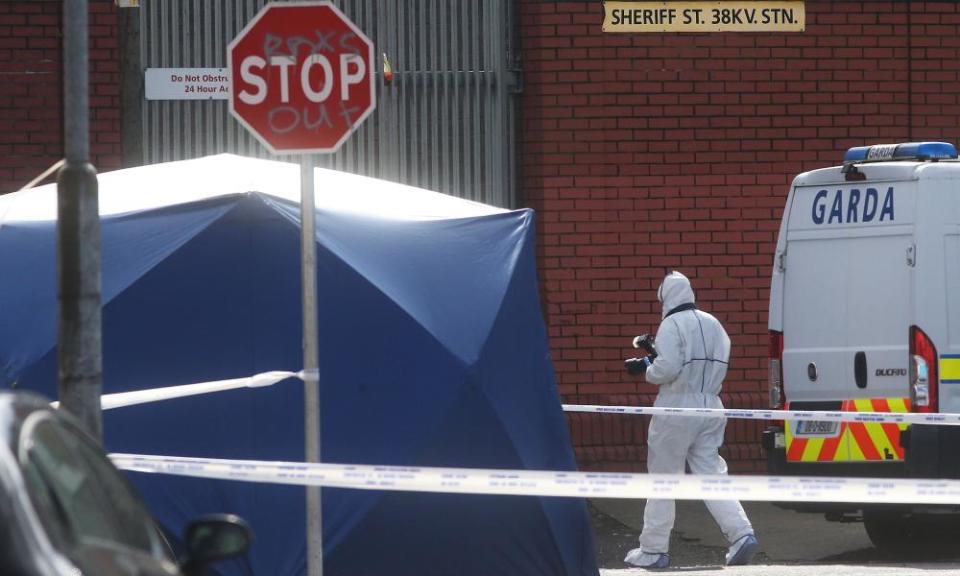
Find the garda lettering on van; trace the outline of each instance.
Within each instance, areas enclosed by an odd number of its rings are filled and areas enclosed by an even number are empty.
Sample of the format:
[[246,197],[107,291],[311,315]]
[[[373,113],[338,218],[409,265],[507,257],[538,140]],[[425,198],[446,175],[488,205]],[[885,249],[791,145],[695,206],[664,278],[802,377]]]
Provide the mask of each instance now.
[[812,220],[816,225],[830,224],[864,223],[890,221],[894,221],[894,187],[890,186],[887,190],[881,202],[881,194],[876,188],[856,189],[838,189],[833,192],[823,189],[819,190],[815,195],[812,206]]

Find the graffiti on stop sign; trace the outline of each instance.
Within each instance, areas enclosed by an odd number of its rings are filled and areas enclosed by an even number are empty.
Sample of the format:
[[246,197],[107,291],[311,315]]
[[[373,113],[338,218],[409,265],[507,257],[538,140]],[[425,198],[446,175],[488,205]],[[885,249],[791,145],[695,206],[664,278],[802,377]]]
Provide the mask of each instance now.
[[[267,115],[270,128],[275,134],[283,134],[302,127],[312,131],[333,127],[334,119],[338,118],[352,129],[353,119],[362,111],[358,106],[348,106],[350,86],[361,84],[367,71],[361,48],[350,43],[358,37],[352,32],[336,33],[317,30],[313,39],[303,36],[282,37],[268,33],[264,39],[262,55],[250,55],[241,61],[240,69],[241,79],[246,84],[237,97],[246,104],[257,105],[266,101],[271,84],[280,90],[280,104],[269,109]],[[300,107],[290,104],[291,83],[300,89],[307,100],[316,106],[305,105]],[[339,94],[334,96],[336,106],[331,113],[329,100],[333,92],[335,75],[334,66],[338,67],[340,86]],[[334,57],[333,63],[327,53]]]
[[334,152],[375,108],[373,45],[363,32],[329,1],[307,2],[270,2],[247,25],[228,46],[227,58],[231,76],[230,112],[266,146],[275,153]]

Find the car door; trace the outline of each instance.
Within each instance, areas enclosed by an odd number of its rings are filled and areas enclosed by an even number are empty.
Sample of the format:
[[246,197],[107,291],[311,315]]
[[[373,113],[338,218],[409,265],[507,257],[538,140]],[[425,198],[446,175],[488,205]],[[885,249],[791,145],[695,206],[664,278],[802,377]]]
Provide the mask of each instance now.
[[171,576],[178,573],[150,516],[123,476],[88,437],[60,414],[44,409],[33,413],[24,420],[20,435],[18,457],[30,498],[53,546],[72,561],[83,574],[106,576],[148,575]]

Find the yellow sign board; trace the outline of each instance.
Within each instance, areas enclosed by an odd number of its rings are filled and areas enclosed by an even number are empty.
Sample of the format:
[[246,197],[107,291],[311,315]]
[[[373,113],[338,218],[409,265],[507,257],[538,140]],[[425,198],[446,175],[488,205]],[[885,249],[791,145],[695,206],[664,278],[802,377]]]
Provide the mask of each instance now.
[[605,18],[603,24],[603,31],[613,33],[640,32],[780,32],[803,31],[805,27],[805,7],[803,1],[692,1],[644,2],[604,1]]

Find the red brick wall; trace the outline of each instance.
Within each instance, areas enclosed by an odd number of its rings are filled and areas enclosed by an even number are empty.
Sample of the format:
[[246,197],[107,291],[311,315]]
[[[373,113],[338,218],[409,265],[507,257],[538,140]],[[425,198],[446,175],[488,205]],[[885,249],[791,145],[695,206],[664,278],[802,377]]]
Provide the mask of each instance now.
[[[0,2],[0,194],[20,188],[63,156],[62,33],[61,20],[62,2],[33,0]],[[90,0],[90,9],[90,123],[91,161],[100,172],[120,167],[120,84],[116,9],[110,0]]]
[[[725,325],[734,344],[724,399],[728,407],[766,407],[767,304],[770,268],[782,208],[792,177],[799,172],[838,163],[847,147],[868,143],[926,140],[960,141],[960,5],[950,2],[838,2],[807,0],[805,33],[602,33],[603,3],[520,0],[525,88],[522,99],[522,190],[526,204],[538,210],[541,285],[560,390],[565,403],[651,404],[655,389],[625,375],[621,364],[633,335],[656,330],[661,315],[654,293],[666,269],[677,268],[691,277],[701,307],[715,314]],[[582,468],[629,470],[642,468],[647,417],[578,415],[568,417]],[[760,423],[730,421],[724,452],[734,470],[761,470]]]

